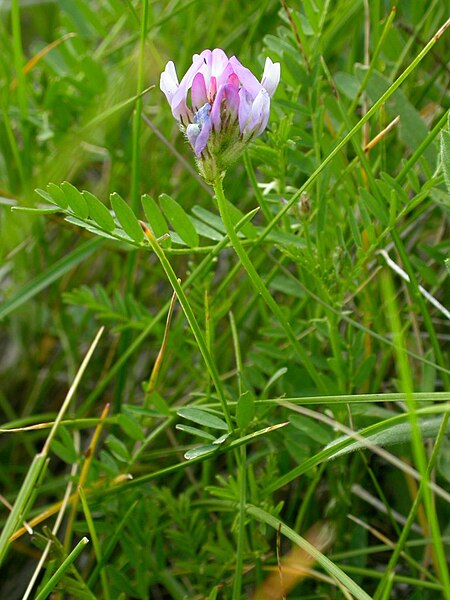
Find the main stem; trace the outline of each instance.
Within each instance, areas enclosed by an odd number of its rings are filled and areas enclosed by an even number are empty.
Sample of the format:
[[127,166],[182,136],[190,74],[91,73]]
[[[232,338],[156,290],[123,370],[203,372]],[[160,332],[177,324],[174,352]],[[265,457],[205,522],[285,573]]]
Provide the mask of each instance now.
[[272,297],[264,282],[257,272],[239,239],[234,227],[226,202],[223,186],[223,178],[218,176],[213,184],[215,194],[220,214],[228,236],[235,251],[247,273],[255,290],[260,294],[273,314],[274,314],[283,328],[294,350],[319,390],[324,394],[328,393],[327,387],[317,371],[308,355],[297,339],[295,333],[278,305]]
[[214,384],[220,400],[227,425],[229,433],[232,433],[234,429],[223,385],[219,373],[210,353],[202,332],[193,311],[182,287],[172,267],[163,250],[151,232],[145,224],[141,223],[142,227],[151,247],[159,260],[176,295],[189,324],[212,380]]

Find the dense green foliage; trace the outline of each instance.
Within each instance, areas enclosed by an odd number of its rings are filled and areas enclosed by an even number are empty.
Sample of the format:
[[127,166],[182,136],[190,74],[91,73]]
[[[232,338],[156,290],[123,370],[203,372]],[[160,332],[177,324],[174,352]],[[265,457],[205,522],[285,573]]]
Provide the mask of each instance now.
[[[196,0],[60,0],[52,2],[0,2],[1,390],[0,598],[45,598],[53,591],[56,598],[283,598],[283,588],[290,598],[450,598],[448,567],[450,447],[446,433],[449,407],[448,310],[444,309],[449,245],[446,235],[450,185],[450,137],[448,121],[448,31],[440,30],[449,14],[448,1],[414,2],[400,0],[395,12],[388,1],[322,0],[203,3]],[[216,195],[195,173],[193,153],[180,134],[157,83],[167,60],[173,59],[181,76],[197,51],[221,46],[261,75],[266,55],[281,63],[281,82],[274,98],[268,131],[250,145],[244,159],[229,171]],[[33,535],[21,529],[24,519],[33,526]],[[298,548],[314,553],[311,561]]]

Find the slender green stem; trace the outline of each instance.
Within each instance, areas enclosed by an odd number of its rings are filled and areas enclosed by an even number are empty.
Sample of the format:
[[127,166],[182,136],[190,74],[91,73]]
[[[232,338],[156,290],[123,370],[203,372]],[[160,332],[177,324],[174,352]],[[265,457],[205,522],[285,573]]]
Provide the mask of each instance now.
[[[395,547],[385,571],[385,576],[380,582],[377,592],[382,590],[388,586],[389,582],[386,575],[393,572],[403,549],[405,545],[412,526],[415,520],[417,512],[423,497],[424,485],[425,483],[422,479],[412,506]],[[442,421],[427,468],[427,477],[429,478],[436,462],[439,450],[446,436],[447,426],[450,415],[447,412],[443,417]]]
[[352,595],[359,600],[372,600],[370,596],[352,579],[347,575],[334,563],[304,538],[298,534],[279,519],[258,507],[247,504],[246,509],[247,513],[259,521],[265,523],[274,529],[284,535],[314,558],[328,574],[338,581],[349,590]]
[[[92,540],[95,555],[98,564],[100,564],[102,557],[101,549],[91,512],[83,488],[80,486],[78,490],[87,524]],[[110,600],[111,597],[106,572],[103,568],[100,572],[102,586],[103,596],[106,600]]]
[[[402,261],[404,267],[409,277],[408,287],[410,288],[410,292],[414,300],[418,305],[433,348],[436,362],[441,366],[445,366],[446,362],[442,354],[441,348],[435,330],[434,325],[430,316],[419,288],[419,284],[407,252],[397,230],[393,229],[391,233],[393,241]],[[442,372],[442,376],[444,381],[444,387],[448,389],[450,382],[447,372]]]
[[[450,109],[447,109],[432,129],[408,159],[399,173],[396,178],[396,183],[402,184],[406,178],[408,173],[414,164],[434,140],[446,123],[449,115]],[[403,216],[401,212],[399,216]]]
[[151,246],[162,266],[173,289],[176,294],[193,333],[210,375],[220,399],[225,419],[230,433],[234,430],[225,394],[224,388],[215,364],[208,349],[205,339],[185,293],[172,267],[163,250],[149,230],[145,227],[144,231]]
[[[247,482],[246,475],[246,449],[243,445],[236,454],[238,458],[238,468],[240,483],[239,518],[237,541],[236,564],[232,596],[233,600],[239,600],[241,597],[243,560],[245,533],[245,511]],[[243,367],[241,353],[235,320],[232,312],[230,312],[230,324],[232,333],[238,379],[239,395],[241,398],[243,391],[242,379]]]
[[391,328],[396,344],[395,352],[397,356],[398,372],[403,389],[406,394],[406,403],[408,407],[408,414],[411,425],[411,431],[412,437],[411,442],[414,459],[421,477],[421,484],[423,484],[423,496],[425,509],[429,523],[430,530],[434,541],[434,550],[436,558],[436,569],[439,573],[443,587],[446,591],[445,598],[450,600],[450,579],[436,508],[431,490],[430,481],[421,431],[419,426],[417,413],[414,406],[413,385],[413,379],[407,355],[404,351],[405,346],[399,314],[399,308],[396,301],[395,292],[390,274],[386,270],[382,279],[382,290],[385,300],[386,308]]
[[19,0],[12,0],[11,7],[11,22],[13,39],[14,64],[16,73],[18,101],[20,112],[21,124],[23,139],[23,147],[22,151],[23,157],[23,166],[27,174],[30,170],[29,149],[28,107],[25,83],[25,79],[23,71],[23,61],[22,40],[20,14]]
[[144,76],[144,63],[145,41],[147,32],[148,10],[148,0],[143,0],[142,5],[142,11],[140,35],[139,60],[138,67],[137,88],[136,92],[137,98],[133,118],[133,128],[132,133],[133,137],[132,154],[132,170],[131,193],[131,204],[135,213],[137,211],[139,202],[139,187],[140,165],[140,137],[141,125],[142,103],[142,96]]
[[235,229],[228,209],[224,192],[222,178],[218,177],[214,183],[214,190],[220,213],[223,222],[228,236],[234,249],[247,273],[255,289],[261,296],[269,308],[276,317],[283,328],[293,348],[311,377],[321,392],[327,393],[327,387],[320,375],[317,371],[307,353],[297,339],[296,335],[279,306],[272,297],[264,282],[259,275],[240,241]]
[[370,60],[370,64],[362,80],[357,93],[347,113],[349,117],[353,114],[355,109],[362,94],[366,87],[374,68],[375,68],[377,60],[383,46],[385,40],[390,29],[396,14],[396,7],[394,6],[391,11],[385,24],[382,34]]
[[240,600],[241,596],[244,555],[245,529],[245,516],[246,494],[247,482],[246,471],[247,467],[246,460],[246,447],[242,446],[239,450],[239,471],[240,487],[239,510],[239,516],[237,540],[236,563],[233,586],[232,596],[233,600]]
[[87,581],[87,585],[92,589],[95,584],[99,575],[106,565],[119,540],[125,525],[140,501],[141,500],[135,500],[129,507],[121,519],[114,528],[114,533],[109,537],[108,535],[108,541],[102,556],[98,563],[91,573]]

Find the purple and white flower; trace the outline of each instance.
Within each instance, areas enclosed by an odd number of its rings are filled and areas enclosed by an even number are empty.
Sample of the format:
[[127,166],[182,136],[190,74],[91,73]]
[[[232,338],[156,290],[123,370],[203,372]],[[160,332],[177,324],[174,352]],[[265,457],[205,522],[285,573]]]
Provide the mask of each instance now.
[[217,175],[223,174],[226,169],[239,155],[250,140],[260,135],[266,128],[270,112],[270,100],[278,85],[280,78],[280,65],[267,58],[261,83],[252,72],[241,64],[235,56],[229,59],[222,49],[213,49],[194,55],[192,64],[179,83],[174,62],[169,61],[160,79],[160,87],[170,104],[173,116],[179,121],[180,127],[185,134],[195,153],[200,172],[206,181],[212,182]]

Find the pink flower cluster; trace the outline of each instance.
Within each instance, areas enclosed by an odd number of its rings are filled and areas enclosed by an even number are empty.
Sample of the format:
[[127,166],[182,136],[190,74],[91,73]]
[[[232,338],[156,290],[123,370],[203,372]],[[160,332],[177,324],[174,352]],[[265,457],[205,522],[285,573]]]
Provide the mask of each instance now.
[[198,161],[213,159],[220,168],[226,168],[240,153],[249,140],[261,134],[266,128],[270,112],[270,100],[278,85],[280,78],[280,65],[267,58],[261,83],[252,72],[241,64],[235,56],[229,59],[222,49],[205,50],[193,56],[193,63],[179,83],[173,61],[168,62],[160,80],[160,88],[164,93],[171,107],[173,115],[179,122],[197,156]]

